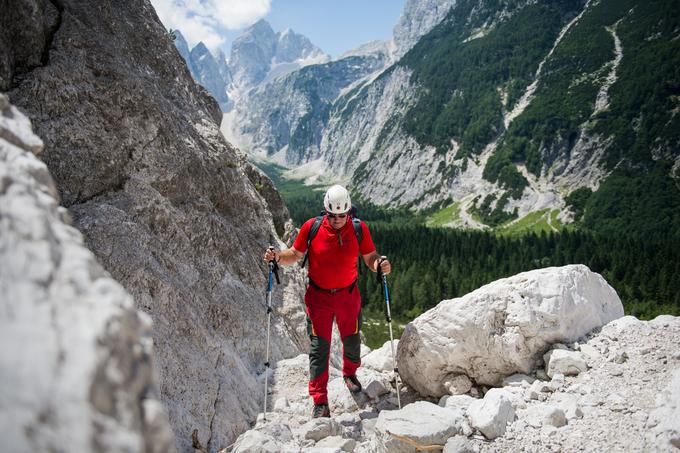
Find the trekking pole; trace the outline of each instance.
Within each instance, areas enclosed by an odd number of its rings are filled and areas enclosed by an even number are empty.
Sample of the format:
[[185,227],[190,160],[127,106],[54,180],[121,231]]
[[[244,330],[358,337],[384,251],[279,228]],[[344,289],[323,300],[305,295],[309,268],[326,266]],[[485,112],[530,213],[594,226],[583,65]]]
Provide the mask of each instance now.
[[[272,308],[271,302],[273,286],[272,274],[276,277],[277,284],[280,284],[278,272],[278,265],[275,258],[268,262],[268,279],[266,303],[267,323],[266,357],[265,366],[265,381],[263,420],[266,421],[266,415],[268,387],[268,374],[270,366],[269,360],[270,342],[270,332]],[[274,246],[269,246],[269,250],[274,250]]]
[[389,328],[391,353],[393,364],[393,370],[395,373],[395,378],[397,390],[398,407],[401,409],[400,392],[400,379],[394,351],[392,323],[391,315],[389,294],[386,275],[382,273],[381,266],[382,262],[387,258],[383,255],[379,261],[377,270],[379,283],[382,283],[383,287],[386,304],[386,318]]

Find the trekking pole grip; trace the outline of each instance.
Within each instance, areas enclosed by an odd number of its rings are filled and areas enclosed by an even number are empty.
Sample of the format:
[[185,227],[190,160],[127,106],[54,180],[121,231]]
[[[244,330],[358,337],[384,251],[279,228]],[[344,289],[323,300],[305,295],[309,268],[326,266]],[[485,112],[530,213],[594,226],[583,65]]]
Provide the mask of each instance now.
[[[276,258],[274,257],[269,263],[270,269],[273,273],[276,279],[277,284],[280,284],[280,280],[278,271],[279,269],[278,263],[276,262]],[[274,246],[270,245],[268,249],[274,252]]]
[[384,277],[381,266],[382,262],[386,260],[388,258],[385,256],[381,256],[378,260],[378,262],[376,270],[376,278],[379,284],[383,284],[383,277]]

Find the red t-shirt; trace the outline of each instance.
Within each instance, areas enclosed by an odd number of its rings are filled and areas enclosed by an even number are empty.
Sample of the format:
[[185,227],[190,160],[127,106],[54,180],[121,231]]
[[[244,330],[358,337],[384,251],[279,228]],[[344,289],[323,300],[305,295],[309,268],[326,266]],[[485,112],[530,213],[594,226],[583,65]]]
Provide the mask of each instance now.
[[[349,286],[357,277],[357,259],[359,254],[364,255],[376,251],[368,228],[365,223],[361,221],[361,227],[363,233],[360,247],[350,217],[341,230],[334,230],[329,224],[325,216],[317,233],[312,241],[308,257],[309,267],[309,277],[316,284],[325,289],[334,289]],[[311,218],[303,224],[292,247],[303,253],[307,250],[308,234],[315,218]],[[341,247],[338,235],[342,236],[342,245]]]

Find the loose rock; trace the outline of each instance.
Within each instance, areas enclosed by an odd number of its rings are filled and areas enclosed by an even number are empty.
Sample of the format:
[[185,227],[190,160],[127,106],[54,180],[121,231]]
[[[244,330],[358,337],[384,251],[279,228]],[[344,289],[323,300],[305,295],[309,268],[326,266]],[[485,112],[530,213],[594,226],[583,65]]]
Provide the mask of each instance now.
[[511,401],[512,396],[507,391],[499,389],[490,389],[485,396],[484,399],[473,402],[468,409],[471,426],[479,430],[486,438],[491,439],[501,436],[505,433],[507,424],[513,422],[515,418],[515,413]]

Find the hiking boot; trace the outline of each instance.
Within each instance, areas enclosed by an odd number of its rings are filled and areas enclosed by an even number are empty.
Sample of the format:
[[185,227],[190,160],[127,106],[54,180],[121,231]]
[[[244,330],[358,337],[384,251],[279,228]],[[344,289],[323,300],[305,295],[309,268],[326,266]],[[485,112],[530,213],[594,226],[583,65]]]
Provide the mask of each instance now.
[[328,404],[315,404],[312,415],[313,418],[330,417],[330,412]]
[[347,387],[350,391],[350,392],[355,393],[359,392],[362,390],[362,386],[355,375],[351,375],[353,376],[344,376],[343,379]]

